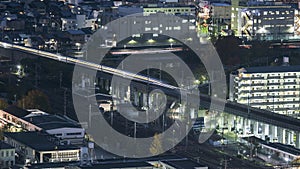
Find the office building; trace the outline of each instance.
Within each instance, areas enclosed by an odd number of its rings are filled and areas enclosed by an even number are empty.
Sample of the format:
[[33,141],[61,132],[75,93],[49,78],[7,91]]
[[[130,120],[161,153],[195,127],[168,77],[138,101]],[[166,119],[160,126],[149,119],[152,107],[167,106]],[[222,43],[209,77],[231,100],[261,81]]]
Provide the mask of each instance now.
[[294,12],[296,11],[288,6],[265,6],[261,7],[257,7],[243,8],[239,10],[238,19],[238,32],[242,37],[246,37],[247,39],[268,40],[274,40],[289,39],[294,36]]

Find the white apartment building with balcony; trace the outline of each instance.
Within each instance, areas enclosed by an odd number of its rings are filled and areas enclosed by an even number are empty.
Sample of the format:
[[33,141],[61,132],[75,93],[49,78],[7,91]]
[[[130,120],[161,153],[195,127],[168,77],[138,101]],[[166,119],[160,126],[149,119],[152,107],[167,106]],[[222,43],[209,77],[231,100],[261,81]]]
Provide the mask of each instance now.
[[272,111],[276,113],[284,114],[294,116],[298,116],[300,108],[300,66],[269,66],[267,67],[257,67],[243,68],[239,69],[235,72],[230,74],[230,88],[229,99],[232,101],[243,104],[249,105],[249,106]]

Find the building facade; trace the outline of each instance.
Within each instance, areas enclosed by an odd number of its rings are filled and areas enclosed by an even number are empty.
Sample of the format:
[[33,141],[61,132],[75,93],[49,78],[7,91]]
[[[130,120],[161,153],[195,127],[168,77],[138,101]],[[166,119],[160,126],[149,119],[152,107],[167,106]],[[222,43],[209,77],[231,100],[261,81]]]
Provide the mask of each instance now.
[[4,110],[0,110],[0,127],[4,127],[4,126],[8,127],[9,131],[13,132],[28,131],[44,131],[51,135],[58,137],[61,144],[82,144],[84,140],[85,133],[85,129],[84,129],[75,121],[65,116],[54,115],[50,115],[37,109],[25,110],[17,107],[11,106]]
[[5,168],[9,168],[13,166],[14,164],[15,166],[15,148],[8,144],[2,141],[0,141],[0,169]]
[[294,116],[298,116],[300,108],[300,66],[278,66],[274,67],[258,67],[242,68],[238,70],[230,75],[230,88],[229,99],[232,101],[243,104],[249,105],[249,106],[272,111],[276,113],[284,114]]
[[15,150],[21,160],[26,161],[24,162],[33,163],[55,162],[74,161],[79,161],[80,157],[80,148],[76,146],[70,145],[60,145],[58,139],[48,134],[40,132],[15,132],[13,133],[4,133],[4,139],[9,145],[14,146],[16,150]]
[[294,22],[295,10],[289,6],[263,6],[261,7],[257,7],[241,8],[238,12],[238,32],[242,37],[246,37],[247,39],[268,40],[272,40],[289,39],[294,36]]
[[154,14],[158,13],[162,13],[174,15],[195,15],[195,7],[193,6],[160,6],[154,5],[156,6],[148,6],[143,8],[143,14],[146,15]]

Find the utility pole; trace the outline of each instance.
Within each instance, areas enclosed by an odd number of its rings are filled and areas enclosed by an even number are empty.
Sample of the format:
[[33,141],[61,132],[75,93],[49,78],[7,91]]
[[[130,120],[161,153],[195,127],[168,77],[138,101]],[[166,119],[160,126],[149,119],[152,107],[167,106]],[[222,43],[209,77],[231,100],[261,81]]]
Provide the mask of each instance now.
[[59,83],[61,89],[62,85],[62,78],[63,74],[64,73],[60,72],[60,80],[59,78],[60,85]]
[[247,108],[248,118],[250,114],[250,95],[249,97],[250,93],[248,96],[248,104]]
[[67,88],[63,88],[64,90],[64,115],[67,116]]
[[228,163],[227,165],[228,160],[225,159],[224,162],[224,169],[227,169],[227,167]]
[[149,90],[150,92],[150,87],[149,83],[150,75],[149,76],[150,72],[149,67],[147,69],[147,76],[148,80],[147,85],[147,103],[146,118],[147,118],[146,121],[148,124],[149,120],[148,122],[149,115],[148,113],[150,112],[148,112],[150,108],[150,102],[149,104],[150,101],[149,96],[150,98],[150,94]]
[[90,103],[89,108],[89,122],[88,126],[91,127],[92,127],[92,111],[91,107],[92,107]]
[[136,131],[137,133],[136,126],[136,122],[134,122],[134,138],[136,141]]
[[110,111],[111,113],[110,117],[111,115],[111,126],[113,126],[113,120],[114,116],[113,118],[114,114],[113,116],[113,111]]
[[38,77],[39,79],[38,75],[39,77],[38,70],[38,66],[36,62],[35,67],[35,85],[36,89],[38,86]]

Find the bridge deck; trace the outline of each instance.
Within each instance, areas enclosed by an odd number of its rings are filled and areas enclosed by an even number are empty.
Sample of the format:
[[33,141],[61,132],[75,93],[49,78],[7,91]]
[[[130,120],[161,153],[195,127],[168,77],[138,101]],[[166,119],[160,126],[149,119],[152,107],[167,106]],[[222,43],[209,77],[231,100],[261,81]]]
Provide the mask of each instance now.
[[[248,106],[243,104],[235,103],[230,101],[226,101],[225,105],[225,109],[224,112],[228,113],[247,118],[261,122],[268,124],[272,124],[272,125],[288,129],[295,131],[300,131],[300,120],[292,117],[280,114],[274,113],[270,111],[250,107],[249,110],[250,110],[248,114]],[[208,96],[202,95],[200,97],[200,103],[201,107],[206,108],[208,109],[210,105],[211,100]]]

